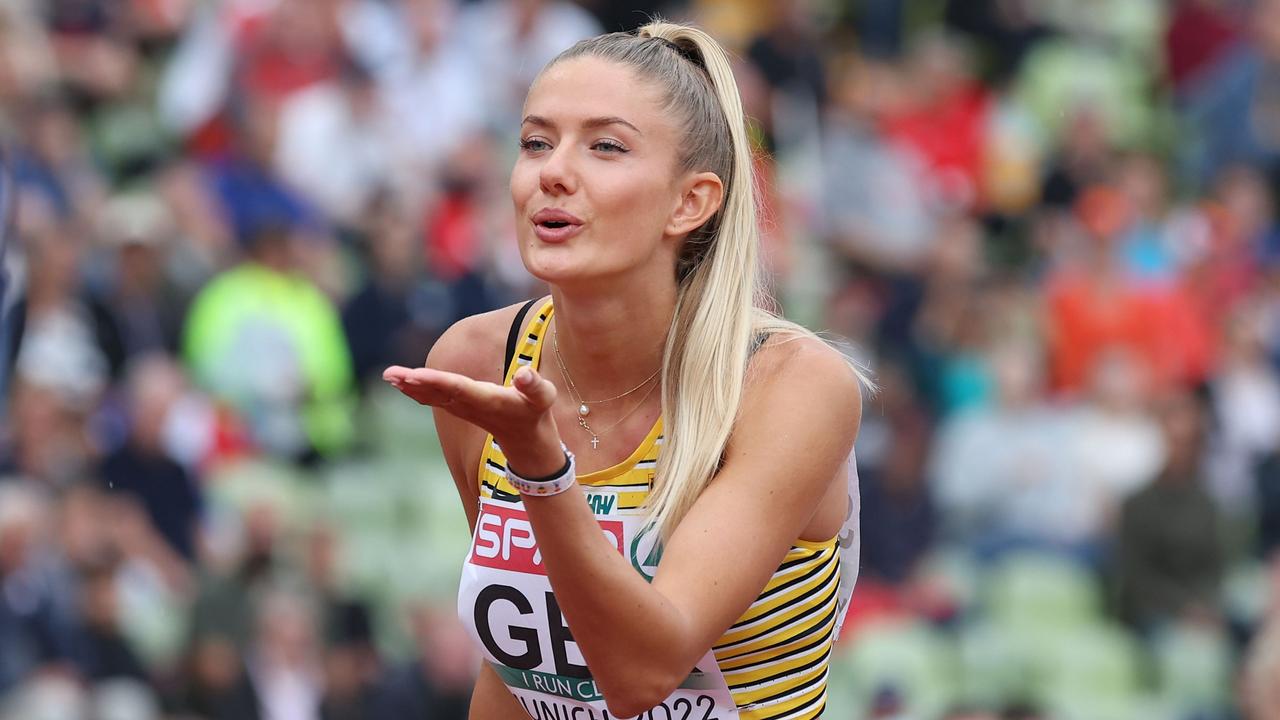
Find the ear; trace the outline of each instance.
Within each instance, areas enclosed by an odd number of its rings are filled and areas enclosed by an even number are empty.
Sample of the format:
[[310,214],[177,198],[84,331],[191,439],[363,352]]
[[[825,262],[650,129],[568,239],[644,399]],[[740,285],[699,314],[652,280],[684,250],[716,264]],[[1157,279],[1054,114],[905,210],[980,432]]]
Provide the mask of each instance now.
[[723,182],[714,172],[699,172],[688,175],[682,182],[676,204],[665,228],[666,235],[681,238],[707,222],[721,206],[723,199]]

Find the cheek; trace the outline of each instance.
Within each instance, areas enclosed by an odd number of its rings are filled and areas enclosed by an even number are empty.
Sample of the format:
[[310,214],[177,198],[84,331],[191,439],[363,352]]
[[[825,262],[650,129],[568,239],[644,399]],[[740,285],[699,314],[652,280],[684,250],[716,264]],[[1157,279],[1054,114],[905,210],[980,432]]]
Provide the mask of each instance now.
[[537,174],[526,161],[517,161],[514,166],[510,178],[509,187],[514,204],[517,209],[523,207],[537,188]]
[[658,177],[651,177],[638,173],[621,173],[598,185],[594,194],[597,206],[608,209],[610,218],[626,225],[630,232],[661,233],[671,209],[670,185]]

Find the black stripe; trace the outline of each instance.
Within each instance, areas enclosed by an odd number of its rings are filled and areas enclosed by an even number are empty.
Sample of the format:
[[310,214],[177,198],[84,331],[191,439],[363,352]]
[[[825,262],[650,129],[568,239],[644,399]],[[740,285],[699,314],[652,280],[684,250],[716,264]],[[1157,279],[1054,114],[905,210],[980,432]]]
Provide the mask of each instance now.
[[829,648],[817,658],[804,665],[779,672],[773,675],[739,684],[729,685],[730,690],[739,690],[752,687],[759,686],[790,675],[803,673],[828,661],[831,655],[831,648]]
[[[773,632],[779,632],[785,629],[801,624],[814,614],[821,611],[821,608],[831,600],[827,598],[813,608],[795,617],[778,627],[766,628],[762,631],[731,643],[715,646],[712,650],[718,650],[732,648],[752,642]],[[815,628],[822,625],[835,615],[837,602],[821,621],[815,624]],[[771,646],[750,650],[751,653],[760,652],[771,647],[775,647],[795,638],[788,637]],[[838,586],[832,588],[831,595],[835,596]]]
[[[785,654],[789,656],[804,654],[827,641],[832,635],[834,631],[834,624],[829,629],[820,635],[813,641],[801,647],[788,649]],[[734,668],[722,670],[723,674],[730,674],[748,671],[756,666],[777,660],[778,656],[772,656]],[[743,654],[750,655],[765,652],[764,649]],[[732,659],[725,658],[724,662],[728,662]],[[794,641],[797,638],[790,638]]]
[[491,467],[505,474],[507,468],[503,465],[495,462],[492,459],[486,458],[486,464]]
[[801,685],[785,689],[775,694],[750,703],[744,707],[748,709],[779,699],[792,694],[800,694],[810,689],[815,685],[823,683],[826,671]]
[[[797,707],[786,711],[784,714],[789,715],[799,712],[803,713],[808,707],[816,703],[821,703],[821,707],[819,707],[816,713],[808,716],[808,720],[813,720],[822,716],[826,709],[827,693],[825,690],[816,695],[808,701]],[[775,718],[784,716],[782,715],[771,715]],[[768,718],[763,718],[763,720],[768,720]]]
[[494,484],[488,481],[482,481],[483,487],[489,488],[491,494],[489,499],[496,501],[511,503],[516,503],[520,502],[520,495],[507,492],[499,488]]
[[513,357],[516,351],[516,345],[519,331],[528,312],[536,302],[536,299],[531,299],[520,308],[515,317],[509,331],[504,357],[504,363],[502,369],[502,375],[505,377],[512,363]]
[[[765,592],[760,595],[755,602],[760,602],[776,595],[797,584],[801,584],[819,574],[830,564],[832,559],[836,558],[834,551],[828,558],[815,565],[814,568],[803,575],[792,579]],[[807,560],[813,560],[811,555]]]
[[775,574],[808,561],[812,559],[812,556],[803,556],[787,561],[781,564]]
[[532,356],[521,353],[517,356],[521,359],[530,362],[532,362],[533,358]]
[[[823,591],[827,583],[823,582],[818,584],[796,597],[784,603],[761,615],[754,617],[749,620],[741,620],[730,627],[730,631],[736,628],[763,620],[797,604],[802,602],[817,593]],[[834,584],[838,587],[838,582]],[[832,577],[835,577],[834,572]]]
[[[823,598],[812,607],[790,618],[783,618],[766,631],[752,635],[753,639],[765,636],[770,632],[779,631],[802,623],[804,619],[819,611],[834,599],[838,593],[838,584],[827,590]],[[732,644],[737,644],[744,641],[738,641]]]

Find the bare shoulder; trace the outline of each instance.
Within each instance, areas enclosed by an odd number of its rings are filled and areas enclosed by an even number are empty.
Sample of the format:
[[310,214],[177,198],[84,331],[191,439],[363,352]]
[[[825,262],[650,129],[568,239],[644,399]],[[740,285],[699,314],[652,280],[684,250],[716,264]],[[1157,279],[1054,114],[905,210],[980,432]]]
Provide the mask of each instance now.
[[[803,334],[775,333],[769,337],[751,359],[742,402],[741,424],[768,425],[764,418],[784,418],[792,408],[802,409],[807,422],[822,426],[841,428],[840,434],[856,435],[862,412],[862,384],[848,359],[839,352],[817,338]],[[752,423],[750,417],[755,417],[763,421]]]
[[757,397],[773,395],[780,391],[795,391],[818,390],[828,397],[834,405],[860,411],[862,385],[849,360],[835,349],[815,337],[799,334],[773,333],[753,356],[748,371],[744,402],[748,402]]
[[[448,328],[432,347],[426,360],[426,367],[465,375],[476,380],[502,383],[501,365],[511,325],[520,309],[526,303],[522,302],[502,308],[461,319]],[[527,326],[530,318],[526,317],[523,323]],[[539,300],[535,305],[541,304],[545,300]]]

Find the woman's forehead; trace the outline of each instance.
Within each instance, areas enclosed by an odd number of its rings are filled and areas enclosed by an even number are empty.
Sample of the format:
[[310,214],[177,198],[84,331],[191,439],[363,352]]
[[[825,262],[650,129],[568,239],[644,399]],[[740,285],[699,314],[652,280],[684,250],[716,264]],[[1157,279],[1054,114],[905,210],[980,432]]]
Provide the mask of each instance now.
[[626,119],[647,134],[646,126],[666,124],[661,94],[655,83],[639,76],[634,69],[619,62],[588,56],[561,61],[546,69],[532,86],[525,102],[525,114],[547,119],[558,125],[574,126],[593,118],[614,117]]

